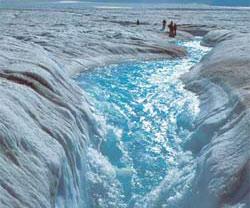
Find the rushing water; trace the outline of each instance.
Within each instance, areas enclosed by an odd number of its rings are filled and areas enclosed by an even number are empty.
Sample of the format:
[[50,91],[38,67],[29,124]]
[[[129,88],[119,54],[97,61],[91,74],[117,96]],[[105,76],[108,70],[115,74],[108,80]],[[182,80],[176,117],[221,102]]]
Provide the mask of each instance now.
[[[120,193],[123,207],[133,207],[137,200],[141,200],[146,194],[155,189],[171,170],[177,166],[179,158],[182,153],[182,145],[189,136],[195,117],[199,111],[199,102],[196,96],[192,93],[184,89],[183,84],[180,79],[180,75],[186,72],[195,64],[207,53],[209,49],[201,46],[199,39],[187,42],[176,42],[188,49],[188,56],[183,59],[138,62],[126,63],[104,67],[82,73],[77,79],[78,83],[87,93],[97,109],[97,113],[102,117],[105,122],[106,134],[100,149],[103,155],[107,158],[115,172],[115,179],[119,185],[115,186]],[[95,197],[95,207],[112,207],[102,202],[109,199],[100,199],[101,195]],[[114,207],[122,206],[117,204]]]

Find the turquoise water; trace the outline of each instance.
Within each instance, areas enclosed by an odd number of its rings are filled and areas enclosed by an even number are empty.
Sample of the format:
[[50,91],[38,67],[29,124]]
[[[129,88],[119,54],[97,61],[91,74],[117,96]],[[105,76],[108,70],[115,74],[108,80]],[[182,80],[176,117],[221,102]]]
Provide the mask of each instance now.
[[102,144],[100,148],[102,153],[109,161],[116,170],[116,176],[122,187],[123,200],[127,207],[133,207],[135,202],[142,199],[146,194],[155,189],[171,170],[178,165],[179,156],[182,151],[182,145],[189,137],[195,117],[199,111],[199,101],[194,94],[184,89],[184,86],[180,79],[180,75],[186,72],[195,64],[208,52],[208,48],[200,46],[200,39],[187,42],[177,42],[177,44],[186,47],[188,51],[188,56],[183,59],[137,62],[132,62],[108,66],[84,72],[76,80],[88,95],[95,107],[98,115],[103,118],[106,131]]

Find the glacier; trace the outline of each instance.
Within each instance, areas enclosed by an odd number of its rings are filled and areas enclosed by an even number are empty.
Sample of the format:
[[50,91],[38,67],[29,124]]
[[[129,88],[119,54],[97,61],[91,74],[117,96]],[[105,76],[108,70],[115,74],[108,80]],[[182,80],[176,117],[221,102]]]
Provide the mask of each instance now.
[[[109,207],[125,207],[120,198],[120,184],[115,179],[116,171],[99,150],[105,130],[105,122],[95,112],[95,106],[89,101],[84,93],[71,78],[79,72],[96,66],[128,60],[140,60],[182,58],[186,55],[185,49],[177,46],[163,34],[159,30],[162,17],[172,17],[180,23],[180,32],[177,38],[181,40],[192,39],[193,35],[202,35],[214,29],[224,29],[210,32],[204,38],[203,45],[215,47],[202,61],[182,77],[187,89],[196,93],[200,100],[200,112],[193,128],[193,135],[184,145],[186,152],[183,163],[191,163],[180,172],[174,172],[166,177],[159,186],[147,195],[139,207],[171,207],[198,208],[231,207],[244,208],[250,207],[249,180],[250,176],[249,109],[249,72],[250,64],[248,11],[231,11],[232,16],[228,22],[224,14],[215,10],[202,11],[192,10],[184,10],[181,18],[177,10],[151,9],[139,10],[125,9],[87,9],[80,10],[1,10],[0,45],[0,101],[0,122],[1,128],[0,145],[0,207],[50,208],[76,208],[91,207],[92,203],[88,194],[93,193],[107,199],[104,206]],[[141,27],[134,26],[135,11],[143,19]],[[107,181],[99,187],[99,180]],[[208,15],[212,15],[213,19],[207,19]],[[172,193],[171,197],[166,197],[168,193]]]

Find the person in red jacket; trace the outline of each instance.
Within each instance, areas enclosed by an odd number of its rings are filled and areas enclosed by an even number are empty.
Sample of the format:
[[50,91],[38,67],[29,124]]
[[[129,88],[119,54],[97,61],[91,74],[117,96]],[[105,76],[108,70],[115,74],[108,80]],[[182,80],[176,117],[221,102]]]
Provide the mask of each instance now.
[[172,20],[168,26],[169,30],[169,37],[174,37],[174,31],[173,33],[174,29],[174,25]]

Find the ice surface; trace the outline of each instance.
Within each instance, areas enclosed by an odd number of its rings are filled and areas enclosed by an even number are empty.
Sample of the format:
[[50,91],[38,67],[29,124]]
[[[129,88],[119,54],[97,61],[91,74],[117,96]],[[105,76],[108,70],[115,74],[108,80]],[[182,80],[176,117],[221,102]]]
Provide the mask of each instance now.
[[1,112],[0,116],[1,124],[0,175],[1,187],[0,192],[1,200],[0,207],[54,207],[56,199],[58,204],[63,204],[59,207],[75,207],[86,206],[86,202],[84,193],[86,165],[86,149],[90,140],[92,145],[97,144],[101,129],[99,129],[93,116],[92,111],[82,93],[69,79],[66,79],[60,66],[42,47],[29,43],[30,44],[8,37],[2,37],[0,49],[1,70],[0,74],[1,78],[1,99]]
[[[249,82],[250,52],[248,47],[250,39],[250,35],[227,36],[224,41],[220,41],[222,32],[211,32],[206,39],[214,40],[215,48],[191,72],[183,78],[187,84],[188,88],[199,94],[201,101],[201,112],[197,122],[198,127],[194,133],[195,136],[190,144],[197,144],[196,141],[203,140],[204,144],[200,145],[200,148],[196,150],[198,166],[196,176],[192,185],[193,193],[189,198],[198,205],[202,200],[202,207],[249,207],[250,196],[249,189],[249,161],[250,157],[249,152],[249,134],[249,87],[248,89]],[[192,152],[192,145],[189,146]]]
[[[160,32],[162,18],[178,20],[183,30],[177,38],[182,39],[193,37],[188,32],[198,31],[203,34],[212,28],[224,28],[247,32],[249,28],[249,11],[231,10],[229,18],[225,12],[214,10],[166,10],[161,8],[147,9],[87,9],[80,10],[1,10],[0,17],[0,89],[0,124],[1,128],[0,143],[0,208],[14,207],[37,208],[41,207],[74,208],[92,207],[93,202],[89,200],[88,193],[99,188],[110,191],[110,195],[102,195],[107,199],[105,206],[110,207],[108,199],[117,199],[116,203],[123,206],[116,196],[120,186],[118,182],[113,183],[114,190],[110,190],[104,183],[102,187],[96,186],[96,181],[104,179],[108,182],[113,181],[116,172],[99,152],[100,142],[104,130],[103,125],[94,115],[94,108],[84,94],[68,76],[87,68],[112,62],[135,59],[142,59],[184,57],[185,51],[168,40],[166,34]],[[220,43],[212,53],[202,61],[185,80],[189,83],[189,87],[201,96],[201,109],[208,109],[201,112],[200,117],[197,121],[197,130],[201,129],[201,136],[207,126],[216,125],[208,138],[191,153],[183,158],[183,163],[191,163],[181,172],[173,172],[164,181],[160,187],[153,191],[145,201],[147,207],[202,207],[219,207],[249,207],[249,86],[249,37],[244,36]],[[171,188],[171,182],[176,182],[178,188],[171,198],[164,197]],[[137,28],[134,23],[138,16],[143,24]],[[188,185],[183,187],[179,185],[183,181]],[[192,151],[192,147],[187,143],[186,148]],[[188,160],[195,155],[197,161]],[[119,174],[126,174],[126,170],[120,170]],[[195,143],[195,139],[191,139],[189,144]],[[88,187],[86,181],[92,181]],[[188,192],[191,186],[193,193]],[[198,133],[196,138],[201,138]]]

